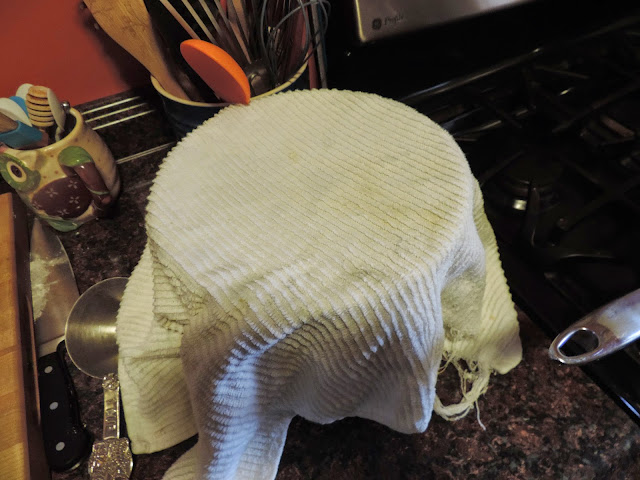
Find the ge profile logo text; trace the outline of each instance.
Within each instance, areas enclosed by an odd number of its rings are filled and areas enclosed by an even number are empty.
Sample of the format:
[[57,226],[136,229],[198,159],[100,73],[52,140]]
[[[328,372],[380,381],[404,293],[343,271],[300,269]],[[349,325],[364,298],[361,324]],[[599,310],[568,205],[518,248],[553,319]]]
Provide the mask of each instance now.
[[392,16],[387,16],[383,18],[379,17],[372,20],[372,30],[379,30],[384,27],[386,28],[393,27],[397,25],[402,22],[407,21],[403,13],[397,13]]

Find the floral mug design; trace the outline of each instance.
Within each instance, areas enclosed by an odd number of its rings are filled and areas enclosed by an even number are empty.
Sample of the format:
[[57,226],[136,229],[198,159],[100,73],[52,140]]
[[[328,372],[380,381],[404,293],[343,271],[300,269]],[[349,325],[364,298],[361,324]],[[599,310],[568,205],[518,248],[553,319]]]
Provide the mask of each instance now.
[[92,219],[106,215],[116,200],[120,190],[120,181],[112,154],[99,135],[86,125],[80,113],[71,108],[72,129],[64,138],[57,142],[42,148],[27,150],[17,150],[0,143],[0,174],[22,199],[37,215],[59,231],[69,231]]

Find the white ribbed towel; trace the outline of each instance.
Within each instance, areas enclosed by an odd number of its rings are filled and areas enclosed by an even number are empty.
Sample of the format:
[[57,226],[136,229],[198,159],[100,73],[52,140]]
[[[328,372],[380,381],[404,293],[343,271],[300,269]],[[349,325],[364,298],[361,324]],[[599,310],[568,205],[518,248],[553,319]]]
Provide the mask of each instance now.
[[[402,432],[425,431],[433,410],[450,419],[466,414],[486,389],[491,372],[505,373],[520,361],[521,352],[516,315],[501,268],[493,232],[485,217],[481,193],[461,150],[447,132],[411,108],[375,95],[334,90],[292,91],[226,109],[194,131],[169,153],[152,186],[146,217],[148,244],[128,283],[118,316],[119,368],[127,427],[135,454],[158,451],[199,433],[198,444],[173,465],[165,479],[270,479],[275,477],[290,420],[297,414],[321,424],[348,416],[367,417]],[[466,384],[472,385],[459,405],[443,406],[434,391],[442,359],[455,363]]]

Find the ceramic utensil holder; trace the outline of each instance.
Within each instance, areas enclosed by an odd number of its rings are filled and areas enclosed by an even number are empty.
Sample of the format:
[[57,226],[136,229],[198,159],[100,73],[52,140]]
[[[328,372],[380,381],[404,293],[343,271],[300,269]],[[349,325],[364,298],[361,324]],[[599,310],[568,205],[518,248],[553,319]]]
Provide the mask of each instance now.
[[[164,90],[157,80],[151,75],[151,83],[160,96],[166,116],[177,138],[180,139],[208,119],[212,117],[225,107],[230,103],[204,103],[185,100],[178,98]],[[308,88],[308,80],[305,74],[307,67],[306,62],[289,80],[276,88],[257,96],[251,98],[251,101],[281,92],[291,90]]]
[[115,162],[109,149],[99,135],[86,125],[82,116],[77,110],[71,109],[69,119],[71,125],[68,133],[61,140],[42,148],[25,150],[17,150],[0,143],[0,174],[37,216],[59,231],[70,231],[97,217],[105,216],[116,200],[120,190],[120,181]]

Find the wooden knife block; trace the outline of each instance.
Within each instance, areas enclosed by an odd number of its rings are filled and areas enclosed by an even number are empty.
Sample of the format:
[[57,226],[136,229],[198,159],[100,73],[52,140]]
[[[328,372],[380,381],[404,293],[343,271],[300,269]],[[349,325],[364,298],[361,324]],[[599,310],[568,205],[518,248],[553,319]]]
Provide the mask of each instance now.
[[51,478],[45,457],[39,419],[36,361],[32,319],[29,259],[29,240],[26,207],[13,193],[0,194],[0,479],[25,479],[38,480]]

